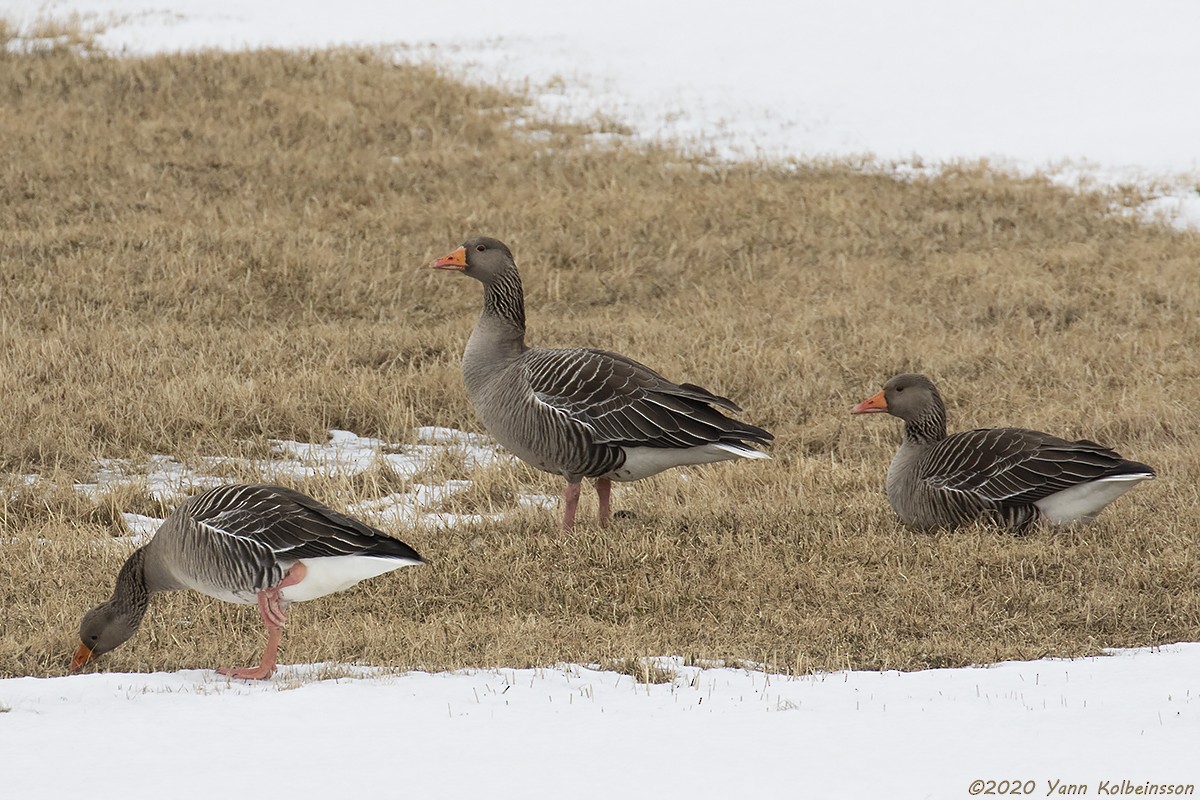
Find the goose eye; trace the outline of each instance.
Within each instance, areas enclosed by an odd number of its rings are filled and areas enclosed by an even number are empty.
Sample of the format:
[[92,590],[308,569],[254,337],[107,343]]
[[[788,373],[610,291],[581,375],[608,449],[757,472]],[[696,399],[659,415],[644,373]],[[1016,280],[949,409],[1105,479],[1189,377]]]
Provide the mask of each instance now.
[[484,245],[480,244],[475,247],[477,252],[482,252],[486,249]]
[[904,387],[896,387],[895,391],[898,393],[902,392],[904,389]]

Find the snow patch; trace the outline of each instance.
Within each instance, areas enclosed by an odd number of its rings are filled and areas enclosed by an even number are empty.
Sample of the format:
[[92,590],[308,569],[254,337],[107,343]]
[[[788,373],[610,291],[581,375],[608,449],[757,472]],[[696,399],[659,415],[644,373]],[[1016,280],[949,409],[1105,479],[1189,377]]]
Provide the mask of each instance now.
[[[140,464],[122,459],[103,459],[91,481],[77,484],[75,490],[93,495],[123,487],[141,487],[157,501],[172,506],[196,490],[229,483],[231,472],[258,472],[264,481],[358,475],[383,464],[401,478],[412,478],[449,452],[462,466],[463,474],[513,460],[488,437],[442,427],[422,427],[415,430],[415,444],[395,444],[343,430],[329,430],[329,440],[323,444],[271,439],[275,459],[249,459],[213,456],[200,458],[187,465],[168,455],[154,455]],[[472,485],[469,479],[450,479],[438,484],[413,483],[406,491],[390,493],[353,504],[349,510],[379,524],[446,528],[468,523],[500,520],[505,514],[449,514],[429,510]],[[117,539],[136,547],[145,543],[163,520],[129,513],[122,515],[132,535]],[[518,507],[553,508],[558,498],[523,493],[515,499]],[[28,482],[36,482],[36,476],[29,476]]]

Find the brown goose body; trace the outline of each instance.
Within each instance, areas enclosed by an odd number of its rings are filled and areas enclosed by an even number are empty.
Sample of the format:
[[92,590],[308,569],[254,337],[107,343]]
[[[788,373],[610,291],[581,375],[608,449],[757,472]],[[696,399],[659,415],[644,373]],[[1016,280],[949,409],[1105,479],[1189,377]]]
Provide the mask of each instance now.
[[732,401],[691,384],[675,384],[636,360],[608,351],[587,348],[543,349],[526,347],[523,287],[510,251],[498,240],[483,238],[471,240],[433,264],[434,268],[457,270],[484,283],[484,308],[466,346],[463,361],[464,381],[471,401],[486,429],[505,448],[534,467],[566,478],[564,529],[572,527],[581,480],[594,478],[601,501],[601,525],[609,519],[609,481],[634,481],[673,467],[744,458],[764,458],[768,456],[753,446],[774,438],[764,429],[729,418],[720,411],[741,411]]
[[235,678],[264,678],[273,673],[287,605],[343,590],[364,579],[408,565],[424,563],[422,558],[406,544],[293,490],[271,485],[226,485],[202,492],[175,508],[149,542],[134,552],[119,572],[112,598],[86,614],[81,624],[80,645],[70,666],[73,670],[125,642],[137,631],[153,594],[163,591],[190,589],[227,602],[257,605],[270,635],[267,649],[258,668],[220,670]]
[[1143,463],[1127,460],[1113,450],[1087,440],[1069,441],[1046,433],[1020,428],[987,428],[946,435],[945,407],[934,384],[926,376],[905,374],[894,376],[878,394],[854,407],[852,414],[889,413],[905,421],[904,436],[887,473],[888,502],[902,522],[917,529],[953,528],[980,520],[1023,531],[1038,522],[1066,526],[1090,522],[1103,508],[1136,485],[1155,476],[1155,470]]

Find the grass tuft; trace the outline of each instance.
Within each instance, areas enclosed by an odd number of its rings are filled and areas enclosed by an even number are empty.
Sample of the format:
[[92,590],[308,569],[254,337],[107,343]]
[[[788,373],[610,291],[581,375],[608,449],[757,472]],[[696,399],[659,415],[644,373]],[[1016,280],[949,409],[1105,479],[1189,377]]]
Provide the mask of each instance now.
[[631,676],[638,682],[644,684],[659,684],[672,683],[678,675],[673,671],[667,669],[647,658],[624,658],[622,659],[606,659],[601,661],[598,666],[602,671],[610,671]]

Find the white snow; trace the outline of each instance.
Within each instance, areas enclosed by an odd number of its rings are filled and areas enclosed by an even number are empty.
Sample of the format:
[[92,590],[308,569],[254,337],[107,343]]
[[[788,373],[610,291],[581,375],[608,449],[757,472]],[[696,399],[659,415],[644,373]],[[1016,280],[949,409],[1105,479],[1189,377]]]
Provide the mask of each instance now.
[[[407,797],[683,797],[968,798],[973,780],[1034,780],[1033,796],[1049,796],[1054,780],[1087,786],[1091,797],[1116,784],[1200,784],[1200,643],[1068,661],[1049,660],[917,673],[848,672],[798,678],[661,662],[677,674],[673,684],[641,686],[628,677],[574,666],[429,675],[343,665],[292,665],[267,684],[231,683],[209,671],[0,679],[0,796],[16,798]],[[1183,227],[1200,225],[1200,103],[1196,103],[1200,3],[1184,0],[1012,0],[983,4],[942,0],[746,0],[736,3],[611,0],[606,3],[341,0],[63,0],[47,3],[0,0],[0,14],[25,29],[37,19],[70,17],[101,26],[101,46],[132,54],[210,47],[386,45],[401,58],[431,60],[469,79],[529,87],[536,101],[530,116],[615,117],[642,139],[668,138],[723,157],[871,157],[865,165],[910,175],[950,161],[985,159],[1008,170],[1043,171],[1064,185],[1137,183],[1159,196],[1140,212]],[[327,445],[278,441],[276,457],[260,464],[265,475],[367,470],[380,457],[402,476],[414,476],[435,445],[460,448],[467,466],[498,457],[491,444],[453,431],[422,431],[415,446],[395,447],[336,430]],[[139,481],[164,499],[216,479],[205,470],[229,459],[187,466],[163,455],[148,465],[105,462],[90,491],[114,481]],[[419,524],[428,503],[466,485],[452,482],[378,499],[358,511]],[[157,520],[126,515],[135,539],[150,534]]]
[[0,753],[5,753],[4,796],[25,800],[68,797],[205,799],[220,797],[612,798],[629,797],[967,798],[972,780],[1035,780],[1037,797],[1045,797],[1049,779],[1089,784],[1094,797],[1101,782],[1200,783],[1195,753],[1200,739],[1200,696],[1195,685],[1200,644],[1118,652],[1109,657],[908,673],[844,672],[793,678],[740,669],[685,667],[676,659],[659,661],[677,677],[668,684],[639,685],[628,676],[570,665],[538,670],[495,670],[434,674],[327,665],[284,668],[271,684],[232,683],[206,670],[150,675],[94,674],[52,679],[19,678],[0,682]]
[[193,465],[185,465],[169,455],[152,455],[146,463],[133,463],[118,459],[102,459],[92,483],[76,485],[80,491],[95,491],[115,485],[139,485],[159,501],[175,500],[186,494],[188,489],[212,487],[227,481],[214,473],[238,469],[258,470],[266,481],[282,477],[301,478],[360,474],[382,463],[400,477],[410,477],[420,472],[438,454],[450,451],[460,456],[465,469],[487,466],[507,457],[499,453],[494,442],[477,435],[441,427],[422,427],[415,430],[417,443],[409,445],[393,444],[341,430],[330,430],[328,442],[310,443],[287,440],[271,440],[274,458],[256,460],[219,456],[202,457]]

